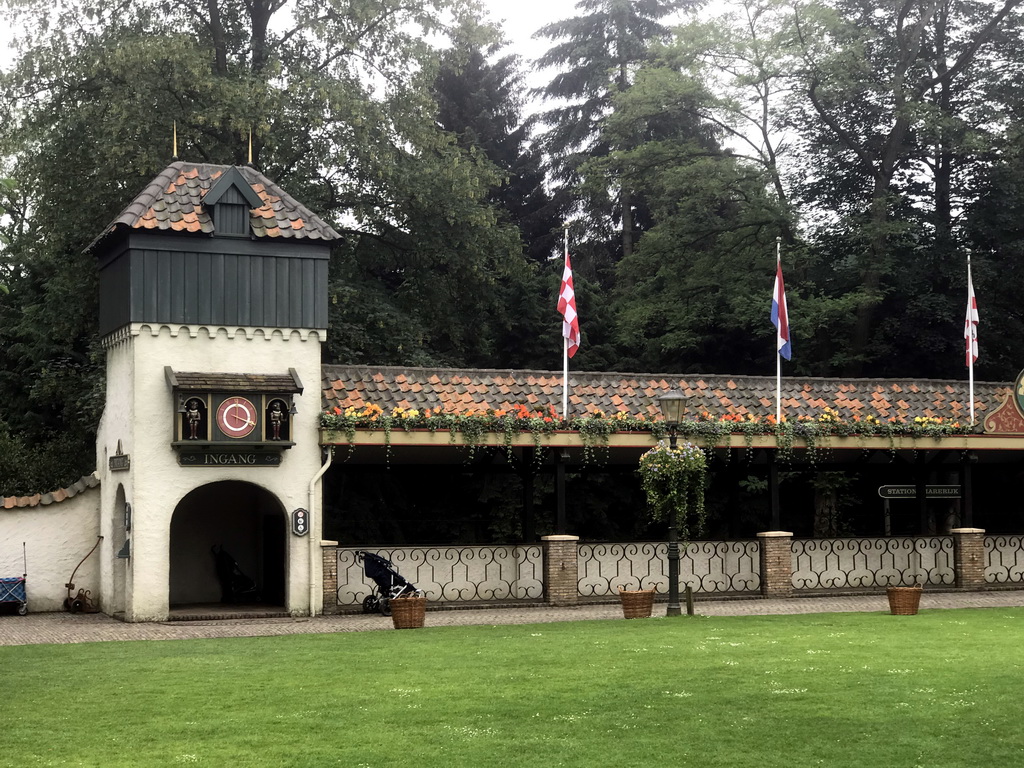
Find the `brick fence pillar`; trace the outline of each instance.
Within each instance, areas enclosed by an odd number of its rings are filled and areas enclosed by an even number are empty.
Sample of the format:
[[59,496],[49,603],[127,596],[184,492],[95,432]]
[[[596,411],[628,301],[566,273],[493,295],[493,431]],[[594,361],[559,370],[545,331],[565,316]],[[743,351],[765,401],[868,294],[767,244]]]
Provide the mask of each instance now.
[[322,551],[323,585],[322,589],[323,599],[322,614],[329,615],[338,613],[337,595],[338,583],[338,566],[337,557],[338,541],[321,540]]
[[578,536],[570,535],[550,535],[541,537],[544,550],[544,581],[546,602],[557,606],[576,605],[578,597]]
[[975,591],[983,589],[986,584],[985,574],[986,562],[984,544],[984,529],[974,528],[958,528],[950,530],[953,537],[955,585],[960,588]]
[[792,596],[792,532],[775,531],[757,533],[760,545],[760,570],[761,592],[764,597],[775,598],[786,598]]

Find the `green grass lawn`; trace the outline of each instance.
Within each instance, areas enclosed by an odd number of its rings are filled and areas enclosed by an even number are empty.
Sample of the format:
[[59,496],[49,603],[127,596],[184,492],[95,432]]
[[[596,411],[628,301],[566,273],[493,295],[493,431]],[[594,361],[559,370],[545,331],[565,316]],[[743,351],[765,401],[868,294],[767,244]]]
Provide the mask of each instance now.
[[761,617],[656,619],[512,626],[488,626],[243,639],[0,647],[0,766],[347,766],[706,766],[802,768],[808,766],[883,768],[957,766],[989,768],[1024,765],[1024,725],[1020,720],[1023,608],[929,611],[907,618],[878,613]]

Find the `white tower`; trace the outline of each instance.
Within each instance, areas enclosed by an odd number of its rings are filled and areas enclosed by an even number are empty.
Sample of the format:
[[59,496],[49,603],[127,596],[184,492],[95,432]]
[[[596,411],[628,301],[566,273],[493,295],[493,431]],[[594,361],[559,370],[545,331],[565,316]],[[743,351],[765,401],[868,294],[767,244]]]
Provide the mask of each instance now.
[[97,464],[102,484],[101,609],[131,621],[166,620],[172,607],[226,602],[254,611],[276,609],[300,616],[319,609],[319,520],[309,527],[310,481],[319,468],[320,350],[327,324],[327,271],[330,243],[340,235],[253,168],[175,162],[151,182],[89,248],[99,261],[100,325],[107,357],[106,405],[98,431]]

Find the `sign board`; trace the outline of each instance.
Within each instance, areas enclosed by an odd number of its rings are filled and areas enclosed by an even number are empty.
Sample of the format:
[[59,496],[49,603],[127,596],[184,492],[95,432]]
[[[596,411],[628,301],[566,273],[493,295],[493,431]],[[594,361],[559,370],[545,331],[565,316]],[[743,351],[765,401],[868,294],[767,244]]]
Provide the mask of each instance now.
[[130,455],[126,454],[117,454],[108,458],[108,464],[110,471],[121,471],[130,469]]
[[[878,494],[884,499],[915,499],[917,495],[917,487],[913,485],[888,485],[879,487]],[[926,498],[960,498],[960,485],[926,485]]]
[[130,469],[130,455],[123,452],[122,443],[119,438],[117,445],[116,453],[108,458],[108,466],[110,471],[121,471]]
[[179,465],[184,466],[209,467],[244,466],[278,466],[281,462],[281,454],[277,452],[249,451],[191,451],[181,450],[178,455]]
[[309,515],[306,509],[298,508],[292,512],[292,532],[297,536],[302,536],[307,534],[309,529]]

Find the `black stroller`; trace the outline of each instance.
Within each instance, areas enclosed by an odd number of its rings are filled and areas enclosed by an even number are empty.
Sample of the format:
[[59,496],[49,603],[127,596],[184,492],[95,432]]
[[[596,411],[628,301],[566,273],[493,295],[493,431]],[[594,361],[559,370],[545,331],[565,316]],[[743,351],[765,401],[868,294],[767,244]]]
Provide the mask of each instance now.
[[402,596],[419,594],[419,590],[396,571],[391,561],[374,553],[363,551],[355,551],[358,560],[363,563],[365,575],[375,583],[374,592],[364,598],[362,605],[364,613],[380,612],[383,616],[391,616],[390,600]]

